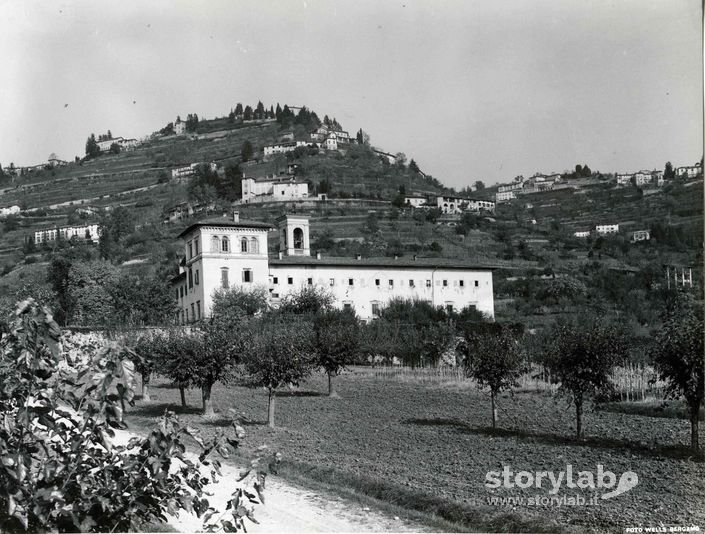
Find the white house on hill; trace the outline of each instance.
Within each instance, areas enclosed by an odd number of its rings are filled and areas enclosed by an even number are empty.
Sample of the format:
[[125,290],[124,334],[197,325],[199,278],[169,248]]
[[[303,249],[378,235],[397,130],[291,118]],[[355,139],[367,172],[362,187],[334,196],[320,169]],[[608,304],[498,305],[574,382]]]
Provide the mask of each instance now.
[[268,232],[274,228],[263,222],[241,221],[235,213],[233,218],[208,219],[191,225],[178,236],[184,240],[185,259],[179,275],[172,280],[178,304],[179,318],[185,324],[211,315],[212,297],[216,290],[234,287],[251,288],[262,286],[268,288],[271,303],[276,306],[282,297],[306,287],[321,287],[333,293],[337,308],[352,308],[362,320],[370,320],[393,298],[419,299],[449,310],[459,310],[472,306],[490,317],[494,317],[492,268],[458,260],[434,258],[351,258],[311,256],[308,217],[287,215],[276,220],[280,239],[280,249],[277,257],[268,257]]
[[242,202],[247,203],[280,201],[287,201],[300,200],[308,198],[308,183],[299,181],[290,176],[280,176],[282,177],[260,178],[245,177],[241,180],[242,190]]

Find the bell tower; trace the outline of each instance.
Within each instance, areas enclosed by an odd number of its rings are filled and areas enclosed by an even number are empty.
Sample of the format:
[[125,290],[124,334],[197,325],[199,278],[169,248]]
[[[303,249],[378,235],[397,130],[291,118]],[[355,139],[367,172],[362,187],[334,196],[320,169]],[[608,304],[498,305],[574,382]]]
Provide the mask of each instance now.
[[284,215],[276,220],[280,239],[279,251],[281,255],[292,256],[310,256],[309,225],[309,217],[292,215]]

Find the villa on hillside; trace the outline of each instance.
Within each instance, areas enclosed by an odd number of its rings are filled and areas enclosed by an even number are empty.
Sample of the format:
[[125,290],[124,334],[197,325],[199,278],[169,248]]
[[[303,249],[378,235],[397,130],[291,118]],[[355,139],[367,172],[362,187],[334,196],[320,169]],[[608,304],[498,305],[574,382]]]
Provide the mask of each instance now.
[[241,181],[242,191],[242,203],[253,203],[277,201],[285,201],[302,200],[308,198],[308,183],[297,180],[294,176],[284,176],[264,178],[243,177]]
[[425,196],[409,195],[411,196],[405,196],[404,201],[405,205],[407,205],[416,208],[423,206],[427,204],[427,200]]
[[268,145],[263,147],[263,155],[266,157],[271,156],[277,154],[282,154],[292,152],[297,148],[303,146],[312,146],[312,144],[304,141],[292,141],[288,142],[283,142],[272,145]]
[[69,239],[74,238],[89,240],[95,243],[99,241],[99,224],[88,224],[84,225],[57,227],[36,231],[34,233],[34,243],[37,244],[54,241],[60,239],[71,240]]
[[634,242],[650,240],[650,231],[648,230],[639,230],[633,232],[631,237],[631,241]]
[[619,224],[604,224],[600,225],[595,225],[595,232],[599,235],[604,235],[615,234],[619,232]]
[[702,175],[702,167],[700,162],[695,165],[691,166],[685,166],[679,167],[675,169],[676,176],[680,177],[691,178],[695,178]]
[[477,212],[482,211],[489,211],[493,212],[495,209],[496,203],[491,201],[459,197],[437,196],[436,199],[436,206],[440,209],[443,214],[460,214],[466,211],[473,211]]
[[232,218],[207,219],[190,226],[178,235],[183,240],[185,257],[180,264],[180,274],[172,279],[180,322],[187,323],[210,317],[215,290],[237,287],[245,289],[264,287],[268,290],[270,303],[276,307],[287,294],[309,287],[318,287],[330,292],[338,309],[353,309],[362,320],[374,319],[390,300],[397,298],[423,300],[437,307],[458,311],[471,306],[492,319],[494,315],[492,268],[465,261],[440,258],[400,258],[324,257],[319,254],[311,255],[308,217],[284,215],[276,221],[279,238],[279,254],[273,258],[268,255],[268,235],[274,228],[266,223],[240,220],[235,212]]

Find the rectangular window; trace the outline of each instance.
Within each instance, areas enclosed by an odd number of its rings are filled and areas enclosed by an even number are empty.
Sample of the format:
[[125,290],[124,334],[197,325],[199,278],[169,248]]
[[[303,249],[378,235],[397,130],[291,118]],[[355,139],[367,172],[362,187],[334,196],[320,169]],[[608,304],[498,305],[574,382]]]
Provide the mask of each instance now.
[[293,285],[293,277],[288,277],[287,280],[288,285]]
[[371,305],[372,316],[379,317],[380,313],[379,303],[375,302],[372,302]]
[[444,279],[442,282],[443,287],[447,287],[448,285],[448,281]]
[[410,279],[409,282],[409,287],[415,287],[415,284],[413,279]]
[[188,285],[189,289],[193,288],[193,273],[191,268],[189,268],[188,273]]
[[394,285],[394,281],[391,279],[389,279],[388,281],[388,285],[391,289]]
[[185,290],[184,292],[185,287],[184,286],[180,286],[180,297],[183,298],[184,296]]
[[446,304],[446,312],[448,313],[452,313],[453,311],[453,304]]
[[195,285],[199,285],[199,270],[197,269],[196,268],[194,281]]
[[348,281],[348,286],[353,286],[354,284],[354,280],[353,278],[349,278]]
[[460,287],[464,287],[464,280],[459,280],[459,285]]
[[348,302],[344,303],[343,304],[343,309],[345,310],[352,311],[353,307],[352,303]]
[[242,278],[243,283],[248,283],[252,282],[252,273],[251,269],[243,269]]
[[197,315],[197,319],[201,320],[201,312],[200,301],[197,301],[196,303]]
[[310,276],[307,280],[308,285],[313,285],[313,278],[310,278]]
[[191,241],[189,241],[188,244],[189,259],[193,258],[193,245]]
[[474,286],[477,287],[479,287],[479,281],[477,280],[474,281]]
[[330,278],[329,280],[329,284],[332,288],[335,284],[335,280],[334,278]]
[[273,277],[273,284],[278,284],[278,277]]
[[224,290],[229,288],[229,270],[226,266],[226,268],[221,268],[221,286]]
[[431,285],[431,280],[426,280],[426,286],[427,288],[431,287],[432,283]]
[[376,286],[380,286],[380,279],[375,279],[375,284]]
[[176,293],[176,299],[178,302],[179,296],[179,291],[177,288]]
[[195,251],[195,255],[198,256],[200,252],[199,247],[199,239],[197,238],[195,238],[194,243]]
[[191,303],[191,320],[194,321],[195,319],[195,307],[194,303]]

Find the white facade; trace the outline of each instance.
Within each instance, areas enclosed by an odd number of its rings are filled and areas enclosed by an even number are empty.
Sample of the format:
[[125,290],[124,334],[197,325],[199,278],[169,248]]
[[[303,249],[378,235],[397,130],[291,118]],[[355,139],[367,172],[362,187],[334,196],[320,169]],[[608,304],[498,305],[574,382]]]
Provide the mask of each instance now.
[[59,238],[69,240],[74,237],[81,239],[89,239],[93,242],[99,242],[99,224],[89,224],[91,225],[71,226],[34,231],[34,242],[37,244],[45,242],[55,241]]
[[508,190],[510,191],[505,191],[497,192],[495,196],[496,200],[496,202],[503,202],[511,200],[516,198],[516,191],[512,190]]
[[631,241],[634,242],[649,240],[650,240],[650,231],[648,230],[640,230],[638,231],[634,231],[631,238]]
[[586,238],[590,236],[591,233],[588,229],[587,231],[577,231],[573,233],[574,237],[581,238]]
[[467,210],[470,211],[479,211],[481,210],[494,211],[495,207],[495,202],[490,201],[456,197],[450,197],[440,196],[436,198],[436,206],[445,214],[459,214]]
[[640,171],[634,174],[636,186],[642,186],[652,182],[652,175],[651,171]]
[[362,320],[373,319],[389,301],[395,298],[424,300],[436,306],[459,311],[471,305],[490,317],[494,317],[492,270],[453,260],[429,258],[415,260],[403,258],[325,258],[310,256],[309,227],[308,217],[284,216],[277,221],[280,237],[280,250],[278,258],[270,259],[267,254],[267,231],[272,228],[262,223],[240,221],[236,214],[233,220],[225,218],[208,220],[192,225],[179,236],[184,239],[186,258],[180,275],[173,280],[179,309],[179,317],[182,322],[189,322],[210,316],[213,292],[225,287],[268,288],[272,305],[276,305],[286,294],[299,291],[305,287],[321,287],[333,294],[337,308],[351,307]]
[[615,234],[619,232],[619,224],[610,224],[606,225],[596,225],[595,228],[596,233],[599,235]]
[[263,155],[268,156],[285,153],[292,152],[297,148],[303,146],[312,146],[312,144],[304,141],[299,141],[293,142],[280,143],[263,147]]
[[512,191],[521,190],[523,186],[523,179],[522,182],[516,182],[511,184],[498,186],[498,192],[501,193]]
[[308,183],[296,181],[294,178],[288,177],[281,179],[266,179],[244,178],[241,180],[242,190],[242,201],[245,203],[279,201],[287,201],[298,200],[308,198]]
[[97,141],[97,145],[101,152],[108,152],[113,144],[121,145],[123,141],[123,137],[119,137],[101,141]]
[[176,135],[180,135],[185,133],[185,122],[177,118],[176,122],[174,124],[174,132]]
[[675,172],[678,177],[694,178],[701,174],[702,174],[702,168],[700,164],[697,164],[693,166],[685,166],[676,168]]
[[409,205],[416,208],[425,205],[427,201],[426,197],[416,196],[406,196],[404,200],[406,205]]
[[631,174],[616,174],[616,180],[618,185],[622,185],[622,186],[631,184],[630,183],[633,175]]
[[263,223],[242,221],[222,218],[207,220],[190,226],[179,236],[184,240],[185,262],[182,273],[175,280],[175,286],[178,298],[179,318],[182,322],[191,322],[209,316],[212,308],[212,297],[215,290],[237,286],[248,287],[267,286],[269,282],[268,272],[267,231],[272,227]]

